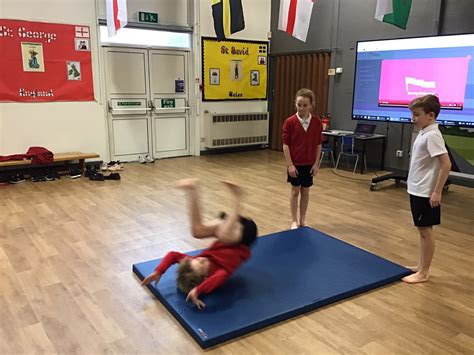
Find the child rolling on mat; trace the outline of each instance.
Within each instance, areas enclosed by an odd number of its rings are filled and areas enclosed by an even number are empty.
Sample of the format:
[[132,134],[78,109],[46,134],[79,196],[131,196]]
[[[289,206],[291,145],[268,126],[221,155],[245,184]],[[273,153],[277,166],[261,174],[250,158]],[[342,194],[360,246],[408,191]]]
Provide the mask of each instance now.
[[178,181],[177,186],[187,191],[189,195],[189,201],[192,235],[197,239],[213,237],[217,239],[210,247],[196,256],[191,256],[174,251],[167,253],[155,270],[143,280],[142,285],[146,285],[152,281],[159,282],[161,277],[171,265],[178,263],[177,287],[187,295],[186,301],[191,300],[200,310],[206,306],[199,297],[204,294],[208,294],[223,284],[236,270],[239,266],[249,258],[251,254],[250,247],[255,241],[257,237],[257,226],[253,220],[243,217],[239,214],[242,190],[239,186],[231,182],[223,181],[233,195],[234,201],[234,207],[229,215],[222,212],[219,218],[206,224],[202,222],[198,188],[196,179],[186,179]]

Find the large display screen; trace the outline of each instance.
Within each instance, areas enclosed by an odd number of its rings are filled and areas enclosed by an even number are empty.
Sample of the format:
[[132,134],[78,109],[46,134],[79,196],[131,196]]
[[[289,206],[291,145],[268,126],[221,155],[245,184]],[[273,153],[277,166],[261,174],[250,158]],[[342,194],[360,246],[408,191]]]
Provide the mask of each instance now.
[[438,36],[368,41],[361,41],[357,43],[356,64],[353,98],[352,118],[359,120],[388,121],[406,123],[411,123],[411,114],[407,106],[414,98],[428,94],[434,94],[439,97],[442,108],[437,120],[441,125],[454,125],[474,128],[474,34],[463,34],[461,35]]

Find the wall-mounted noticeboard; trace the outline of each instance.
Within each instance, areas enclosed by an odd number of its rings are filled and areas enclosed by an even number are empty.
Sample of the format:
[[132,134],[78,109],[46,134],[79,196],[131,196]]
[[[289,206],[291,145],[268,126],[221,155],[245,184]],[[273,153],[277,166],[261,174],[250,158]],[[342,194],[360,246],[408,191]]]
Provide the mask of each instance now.
[[267,76],[268,54],[268,42],[258,41],[249,41],[231,40],[219,41],[213,38],[202,38],[203,74],[203,101],[232,100],[266,100],[267,96]]

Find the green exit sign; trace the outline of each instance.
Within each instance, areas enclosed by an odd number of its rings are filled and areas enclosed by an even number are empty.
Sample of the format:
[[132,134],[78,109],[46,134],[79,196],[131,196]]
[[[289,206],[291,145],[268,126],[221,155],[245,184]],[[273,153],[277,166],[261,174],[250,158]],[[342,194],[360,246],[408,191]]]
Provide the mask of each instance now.
[[145,12],[139,12],[139,22],[154,23],[158,23],[158,15],[157,13]]
[[161,108],[176,108],[175,99],[161,99]]

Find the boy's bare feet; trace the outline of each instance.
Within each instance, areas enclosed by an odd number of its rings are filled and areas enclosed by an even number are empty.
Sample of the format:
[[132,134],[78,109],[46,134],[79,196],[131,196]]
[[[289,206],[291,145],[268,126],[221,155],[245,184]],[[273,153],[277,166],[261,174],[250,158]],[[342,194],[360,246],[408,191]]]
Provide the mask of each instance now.
[[227,186],[231,191],[233,193],[237,196],[241,196],[243,193],[243,191],[241,187],[235,183],[227,180],[221,180],[221,182]]
[[291,230],[299,228],[298,227],[298,222],[296,221],[292,221],[291,226],[290,224],[290,228]]
[[402,278],[402,281],[412,284],[416,283],[420,283],[428,281],[429,277],[429,275],[424,273],[418,272],[417,272],[413,274]]
[[198,180],[197,178],[185,178],[187,179],[182,179],[176,182],[176,186],[177,188],[188,189],[192,189],[196,188]]

